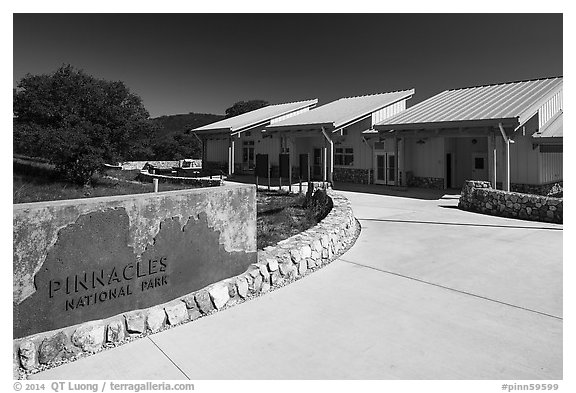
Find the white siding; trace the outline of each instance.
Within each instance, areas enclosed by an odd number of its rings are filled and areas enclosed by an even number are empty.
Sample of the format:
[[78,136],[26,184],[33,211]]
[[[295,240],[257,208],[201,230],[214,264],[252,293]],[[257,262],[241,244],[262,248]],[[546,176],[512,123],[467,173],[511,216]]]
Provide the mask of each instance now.
[[341,166],[344,168],[367,169],[371,169],[373,166],[373,155],[371,146],[362,141],[363,136],[362,132],[368,129],[371,125],[369,117],[346,128],[346,135],[342,135],[338,132],[332,135],[334,142],[334,148],[353,148],[354,156],[353,166]]
[[270,165],[278,165],[278,156],[280,153],[280,136],[268,133],[262,133],[262,128],[258,128],[251,131],[249,137],[246,133],[242,133],[240,138],[235,138],[235,163],[239,164],[243,163],[243,141],[254,141],[254,154],[268,154],[268,158]]
[[563,153],[540,153],[540,183],[543,184],[563,180]]
[[406,109],[406,100],[401,100],[401,101],[381,109],[377,111],[372,113],[372,119],[371,126],[380,122]]
[[289,118],[306,112],[309,111],[309,107],[307,107],[284,115],[274,118],[270,121],[270,124],[273,124],[284,120]]
[[208,162],[228,162],[228,151],[229,141],[226,139],[222,139],[218,140],[214,139],[207,140],[206,153],[207,157],[206,158]]
[[560,90],[554,95],[544,104],[540,107],[538,112],[539,122],[539,127],[541,127],[552,117],[560,110],[563,109],[563,90]]
[[[405,151],[406,155],[405,162],[406,164],[405,171],[411,171],[414,177],[427,177],[444,178],[444,153],[445,147],[444,138],[440,137],[428,137],[430,138],[405,138]],[[424,144],[415,143],[420,139],[426,140]]]
[[[510,145],[510,175],[512,183],[531,184],[538,184],[538,164],[539,154],[538,149],[533,149],[532,140],[531,136],[524,136],[520,135],[514,138],[514,143]],[[502,160],[502,166],[504,163]]]

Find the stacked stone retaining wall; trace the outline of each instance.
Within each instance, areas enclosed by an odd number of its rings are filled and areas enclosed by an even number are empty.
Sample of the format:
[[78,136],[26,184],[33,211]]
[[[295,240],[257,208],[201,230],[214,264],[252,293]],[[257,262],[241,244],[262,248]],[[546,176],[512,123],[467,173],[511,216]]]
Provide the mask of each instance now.
[[429,188],[432,189],[444,189],[444,178],[426,177],[421,177],[415,176],[413,177],[409,177],[407,181],[409,187]]
[[373,170],[369,169],[349,168],[341,167],[334,167],[334,182],[348,182],[362,184],[371,184],[374,182],[373,175]]
[[562,197],[563,189],[563,181],[558,182],[554,182],[545,184],[537,185],[531,184],[511,183],[511,191],[522,193],[538,195],[558,197]]
[[128,161],[119,163],[119,166],[121,166],[122,170],[141,170],[147,164],[153,165],[154,167],[161,168],[170,168],[179,166],[180,161],[176,160],[170,160],[168,161]]
[[213,176],[212,178],[206,177],[198,178],[200,177],[176,176],[172,176],[156,174],[151,174],[146,171],[141,171],[138,177],[139,181],[147,182],[151,182],[155,179],[158,179],[160,183],[188,184],[195,185],[199,187],[213,187],[222,185],[222,181],[221,176]]
[[459,208],[466,210],[499,216],[546,222],[563,223],[563,198],[559,198],[498,190],[493,189],[490,182],[486,181],[466,181],[461,193],[459,204]]

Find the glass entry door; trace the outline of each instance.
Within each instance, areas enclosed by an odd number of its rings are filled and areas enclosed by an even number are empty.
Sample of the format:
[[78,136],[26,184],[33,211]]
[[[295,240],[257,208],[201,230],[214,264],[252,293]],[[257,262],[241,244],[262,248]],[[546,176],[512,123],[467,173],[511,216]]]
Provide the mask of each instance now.
[[312,175],[314,180],[321,180],[322,178],[322,149],[318,148],[314,148],[313,151],[313,160],[312,165],[313,171]]
[[394,153],[389,153],[382,152],[378,153],[375,153],[375,164],[376,168],[375,173],[375,183],[377,184],[394,185],[396,178],[396,162]]

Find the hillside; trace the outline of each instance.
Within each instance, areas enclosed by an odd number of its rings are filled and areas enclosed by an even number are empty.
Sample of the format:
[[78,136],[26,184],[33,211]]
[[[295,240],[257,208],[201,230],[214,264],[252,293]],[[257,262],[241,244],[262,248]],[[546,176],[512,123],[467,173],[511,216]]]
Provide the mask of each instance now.
[[196,113],[191,113],[187,114],[167,115],[151,119],[158,123],[162,128],[162,134],[167,135],[177,133],[182,133],[187,130],[195,128],[218,121],[223,119],[224,115]]
[[201,158],[201,145],[197,138],[190,133],[185,131],[215,122],[224,118],[224,115],[193,113],[185,114],[169,115],[150,119],[158,125],[158,130],[147,141],[143,141],[147,147],[136,153],[135,151],[131,159],[140,160],[176,160],[186,158]]

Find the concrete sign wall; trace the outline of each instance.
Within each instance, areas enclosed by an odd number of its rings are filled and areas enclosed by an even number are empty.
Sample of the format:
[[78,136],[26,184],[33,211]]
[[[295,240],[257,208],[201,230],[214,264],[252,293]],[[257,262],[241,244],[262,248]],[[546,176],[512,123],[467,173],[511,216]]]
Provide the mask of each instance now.
[[244,272],[249,265],[257,261],[256,246],[256,207],[255,186],[241,185],[148,194],[14,205],[13,229],[14,237],[13,275],[14,339],[92,320],[102,319],[131,310],[145,308],[169,301],[221,280]]

